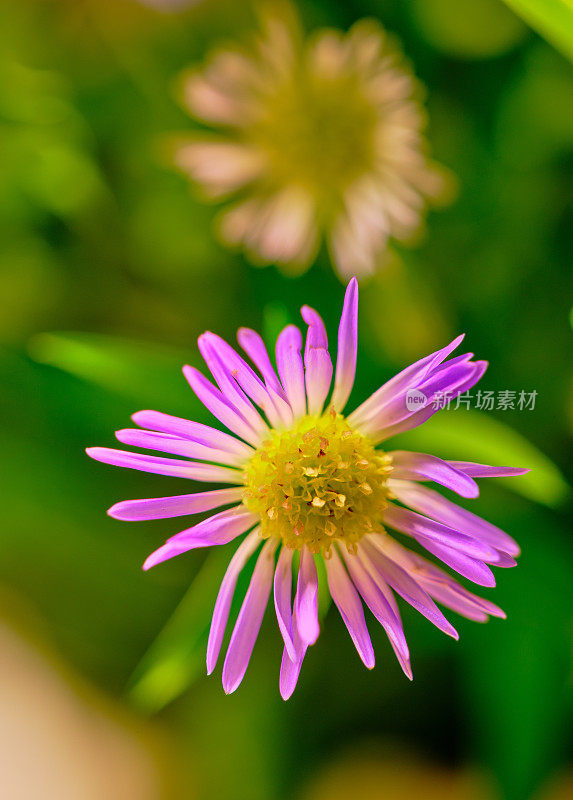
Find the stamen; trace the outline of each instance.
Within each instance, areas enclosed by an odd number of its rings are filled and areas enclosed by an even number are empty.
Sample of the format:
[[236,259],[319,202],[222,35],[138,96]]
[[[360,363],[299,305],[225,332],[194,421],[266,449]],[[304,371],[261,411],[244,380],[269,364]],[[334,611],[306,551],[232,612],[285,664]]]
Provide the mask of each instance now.
[[245,469],[245,488],[243,500],[248,509],[260,514],[262,537],[267,538],[272,536],[281,540],[284,546],[300,550],[304,545],[314,553],[321,552],[326,558],[333,541],[337,540],[351,548],[367,533],[380,528],[380,512],[386,506],[389,493],[386,485],[387,475],[391,469],[391,459],[381,451],[377,451],[367,437],[350,427],[344,418],[329,409],[322,417],[302,417],[290,430],[274,430],[252,457]]

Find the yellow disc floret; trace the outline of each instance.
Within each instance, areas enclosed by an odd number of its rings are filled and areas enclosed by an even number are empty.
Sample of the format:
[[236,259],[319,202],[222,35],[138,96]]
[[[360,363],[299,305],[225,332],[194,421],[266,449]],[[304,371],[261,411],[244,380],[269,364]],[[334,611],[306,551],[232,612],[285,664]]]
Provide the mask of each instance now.
[[274,430],[251,458],[246,468],[244,502],[248,509],[260,514],[263,538],[277,537],[289,548],[299,550],[306,545],[314,554],[323,551],[326,556],[334,540],[343,541],[350,549],[367,533],[381,529],[381,513],[387,505],[388,490],[386,484],[391,468],[390,458],[380,450],[376,450],[368,438],[350,426],[343,417],[330,410],[321,417],[304,416],[289,430]]

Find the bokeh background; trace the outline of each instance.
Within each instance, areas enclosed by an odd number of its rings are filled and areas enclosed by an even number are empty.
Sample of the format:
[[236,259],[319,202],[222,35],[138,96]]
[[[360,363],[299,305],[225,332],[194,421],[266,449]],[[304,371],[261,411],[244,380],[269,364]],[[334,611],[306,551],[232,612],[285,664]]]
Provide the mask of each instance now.
[[113,430],[127,426],[130,412],[147,407],[204,420],[179,368],[197,362],[196,336],[209,328],[232,340],[239,324],[262,329],[269,342],[305,301],[317,306],[334,332],[344,291],[323,252],[307,275],[293,281],[272,267],[260,270],[218,244],[211,230],[214,209],[203,204],[165,158],[167,138],[194,127],[175,99],[178,75],[222,39],[240,36],[253,27],[252,5],[236,0],[137,3],[126,0],[7,0],[0,5],[0,339],[3,529],[0,550],[0,747],[5,800],[138,800],[206,798],[229,800],[409,798],[467,800],[563,800],[573,797],[572,692],[573,616],[571,514],[573,407],[573,70],[573,18],[566,4],[513,0],[536,31],[499,0],[298,0],[306,29],[324,26],[346,28],[362,16],[374,16],[400,37],[417,74],[426,85],[433,155],[457,176],[458,198],[447,208],[431,213],[416,248],[393,250],[361,291],[359,375],[354,397],[363,397],[399,368],[466,330],[470,348],[490,362],[483,389],[538,392],[534,411],[444,412],[405,444],[441,455],[533,467],[531,475],[510,485],[491,480],[471,507],[509,531],[524,548],[518,569],[500,572],[495,596],[509,618],[482,626],[455,619],[462,641],[447,639],[410,608],[403,611],[416,676],[412,685],[403,677],[379,626],[370,625],[377,654],[376,670],[364,671],[337,614],[327,616],[320,641],[307,658],[297,692],[286,705],[278,696],[279,634],[268,611],[245,682],[233,696],[225,697],[218,676],[204,677],[206,628],[229,549],[218,555],[190,553],[144,574],[140,563],[173,530],[173,521],[129,524],[106,518],[105,509],[120,499],[174,493],[172,480],[103,467],[84,456],[85,445],[113,445]]

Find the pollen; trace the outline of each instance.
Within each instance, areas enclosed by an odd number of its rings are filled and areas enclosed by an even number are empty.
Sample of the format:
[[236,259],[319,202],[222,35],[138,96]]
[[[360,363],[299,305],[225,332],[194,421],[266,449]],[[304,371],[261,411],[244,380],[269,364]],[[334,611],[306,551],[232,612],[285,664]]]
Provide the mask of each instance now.
[[390,456],[375,448],[369,438],[351,427],[345,418],[330,411],[319,417],[306,415],[288,430],[273,430],[246,465],[244,504],[261,517],[261,533],[264,538],[276,537],[287,547],[297,551],[306,546],[314,553],[328,554],[333,542],[339,541],[352,551],[363,535],[383,529],[380,520],[389,496],[387,481],[392,468]]

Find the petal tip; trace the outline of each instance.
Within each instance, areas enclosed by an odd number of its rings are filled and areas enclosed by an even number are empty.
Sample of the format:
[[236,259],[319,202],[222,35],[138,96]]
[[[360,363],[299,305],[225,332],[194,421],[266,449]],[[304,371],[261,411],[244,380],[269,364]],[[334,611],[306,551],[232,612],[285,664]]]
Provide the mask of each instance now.
[[286,688],[282,687],[279,687],[280,694],[283,701],[288,701],[292,695],[295,687],[290,687]]
[[124,505],[122,501],[113,505],[108,509],[107,508],[106,514],[112,518],[119,520],[124,520],[125,518],[121,513],[123,505]]
[[234,678],[231,681],[227,676],[223,675],[222,686],[223,684],[223,689],[226,695],[229,695],[235,692],[241,682],[241,678]]

